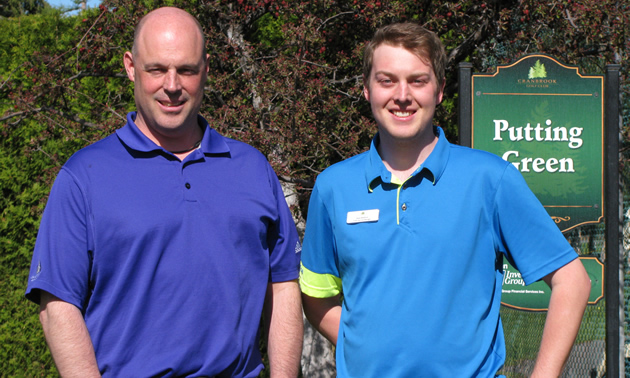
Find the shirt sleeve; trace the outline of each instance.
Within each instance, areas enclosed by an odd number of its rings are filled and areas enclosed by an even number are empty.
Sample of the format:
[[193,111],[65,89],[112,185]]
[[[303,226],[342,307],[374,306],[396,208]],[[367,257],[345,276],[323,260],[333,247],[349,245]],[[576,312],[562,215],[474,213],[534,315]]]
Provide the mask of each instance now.
[[89,283],[90,257],[88,242],[88,213],[84,193],[74,176],[67,170],[62,168],[55,181],[42,217],[33,255],[26,293],[26,297],[35,303],[39,303],[39,290],[47,291],[62,300],[72,304],[83,310],[88,294]]
[[341,279],[330,274],[321,274],[315,273],[309,270],[302,265],[301,265],[299,282],[302,293],[315,298],[324,298],[333,297],[342,293],[342,288]]
[[333,221],[323,199],[328,198],[321,193],[321,182],[317,182],[314,188],[310,198],[302,256],[302,264],[300,274],[301,291],[310,296],[322,298],[334,296],[342,292],[342,285],[341,278],[338,268],[334,235],[332,225]]
[[577,254],[531,190],[518,170],[509,164],[505,171],[497,192],[495,214],[499,232],[498,236],[505,247],[507,257],[520,272],[526,284],[530,284],[539,280],[577,258]]
[[302,248],[291,212],[288,206],[280,183],[275,173],[269,164],[267,164],[268,173],[277,209],[278,217],[273,226],[269,229],[267,237],[270,253],[270,282],[283,282],[297,279],[299,275],[299,266]]

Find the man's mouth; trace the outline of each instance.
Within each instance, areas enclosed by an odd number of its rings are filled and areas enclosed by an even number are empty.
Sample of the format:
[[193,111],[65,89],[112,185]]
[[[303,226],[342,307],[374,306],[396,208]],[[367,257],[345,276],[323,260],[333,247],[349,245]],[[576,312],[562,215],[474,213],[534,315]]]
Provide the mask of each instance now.
[[166,107],[176,107],[180,106],[185,102],[181,101],[175,102],[163,101],[159,101],[160,104]]
[[408,117],[413,114],[413,112],[407,111],[392,111],[393,114],[398,117]]

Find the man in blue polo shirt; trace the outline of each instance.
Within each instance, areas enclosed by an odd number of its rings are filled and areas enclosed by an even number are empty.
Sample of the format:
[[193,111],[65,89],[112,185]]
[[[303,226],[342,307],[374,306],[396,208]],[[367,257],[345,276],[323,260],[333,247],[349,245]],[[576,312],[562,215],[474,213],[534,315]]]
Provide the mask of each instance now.
[[54,184],[42,220],[33,257],[26,297],[40,304],[40,318],[51,353],[62,376],[94,377],[102,375],[116,377],[185,376],[256,377],[263,368],[258,343],[260,318],[264,311],[271,376],[297,377],[302,343],[302,321],[299,289],[297,281],[301,248],[294,223],[276,175],[262,154],[248,145],[221,136],[198,114],[208,71],[208,57],[200,24],[189,14],[177,8],[161,8],[147,14],[136,27],[132,52],[124,53],[124,65],[134,88],[137,111],[128,115],[126,125],[116,133],[74,154],[61,170]]
[[435,108],[442,101],[446,59],[442,44],[436,35],[413,23],[402,23],[380,28],[366,48],[364,66],[364,96],[369,102],[379,130],[369,151],[332,166],[319,175],[310,200],[302,257],[300,280],[304,309],[309,321],[336,346],[337,374],[341,377],[494,377],[505,361],[504,337],[499,316],[503,254],[516,265],[527,284],[543,279],[552,287],[552,294],[543,337],[533,376],[544,377],[559,376],[577,334],[590,290],[589,279],[576,254],[512,165],[491,154],[449,144],[440,128],[432,125]]

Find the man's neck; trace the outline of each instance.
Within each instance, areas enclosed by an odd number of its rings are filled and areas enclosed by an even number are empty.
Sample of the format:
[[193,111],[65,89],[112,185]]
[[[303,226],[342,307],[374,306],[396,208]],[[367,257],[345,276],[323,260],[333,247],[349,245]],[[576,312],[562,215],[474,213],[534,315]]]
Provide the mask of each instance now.
[[199,125],[193,130],[196,131],[189,134],[193,139],[188,138],[188,142],[184,145],[185,147],[179,150],[174,149],[166,149],[170,152],[176,156],[182,161],[191,153],[198,148],[200,144],[203,137],[203,131]]
[[140,131],[151,140],[159,146],[172,153],[182,160],[195,149],[199,146],[204,133],[204,131],[198,123],[186,125],[177,130],[168,130],[166,129],[160,130],[150,127],[140,118],[136,118],[135,122]]
[[427,138],[416,140],[405,140],[403,141],[385,137],[379,135],[380,141],[377,149],[382,160],[387,169],[400,180],[404,181],[412,175],[424,162],[433,150],[438,140],[437,136],[432,133]]

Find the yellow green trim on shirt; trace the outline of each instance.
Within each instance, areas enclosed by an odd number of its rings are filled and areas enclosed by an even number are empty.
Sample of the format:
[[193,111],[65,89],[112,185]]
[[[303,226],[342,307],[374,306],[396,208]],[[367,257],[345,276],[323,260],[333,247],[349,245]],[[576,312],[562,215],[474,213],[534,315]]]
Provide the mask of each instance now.
[[330,274],[321,274],[310,271],[301,264],[300,265],[300,271],[299,282],[302,293],[315,298],[327,298],[336,296],[342,292],[342,283],[340,278]]

